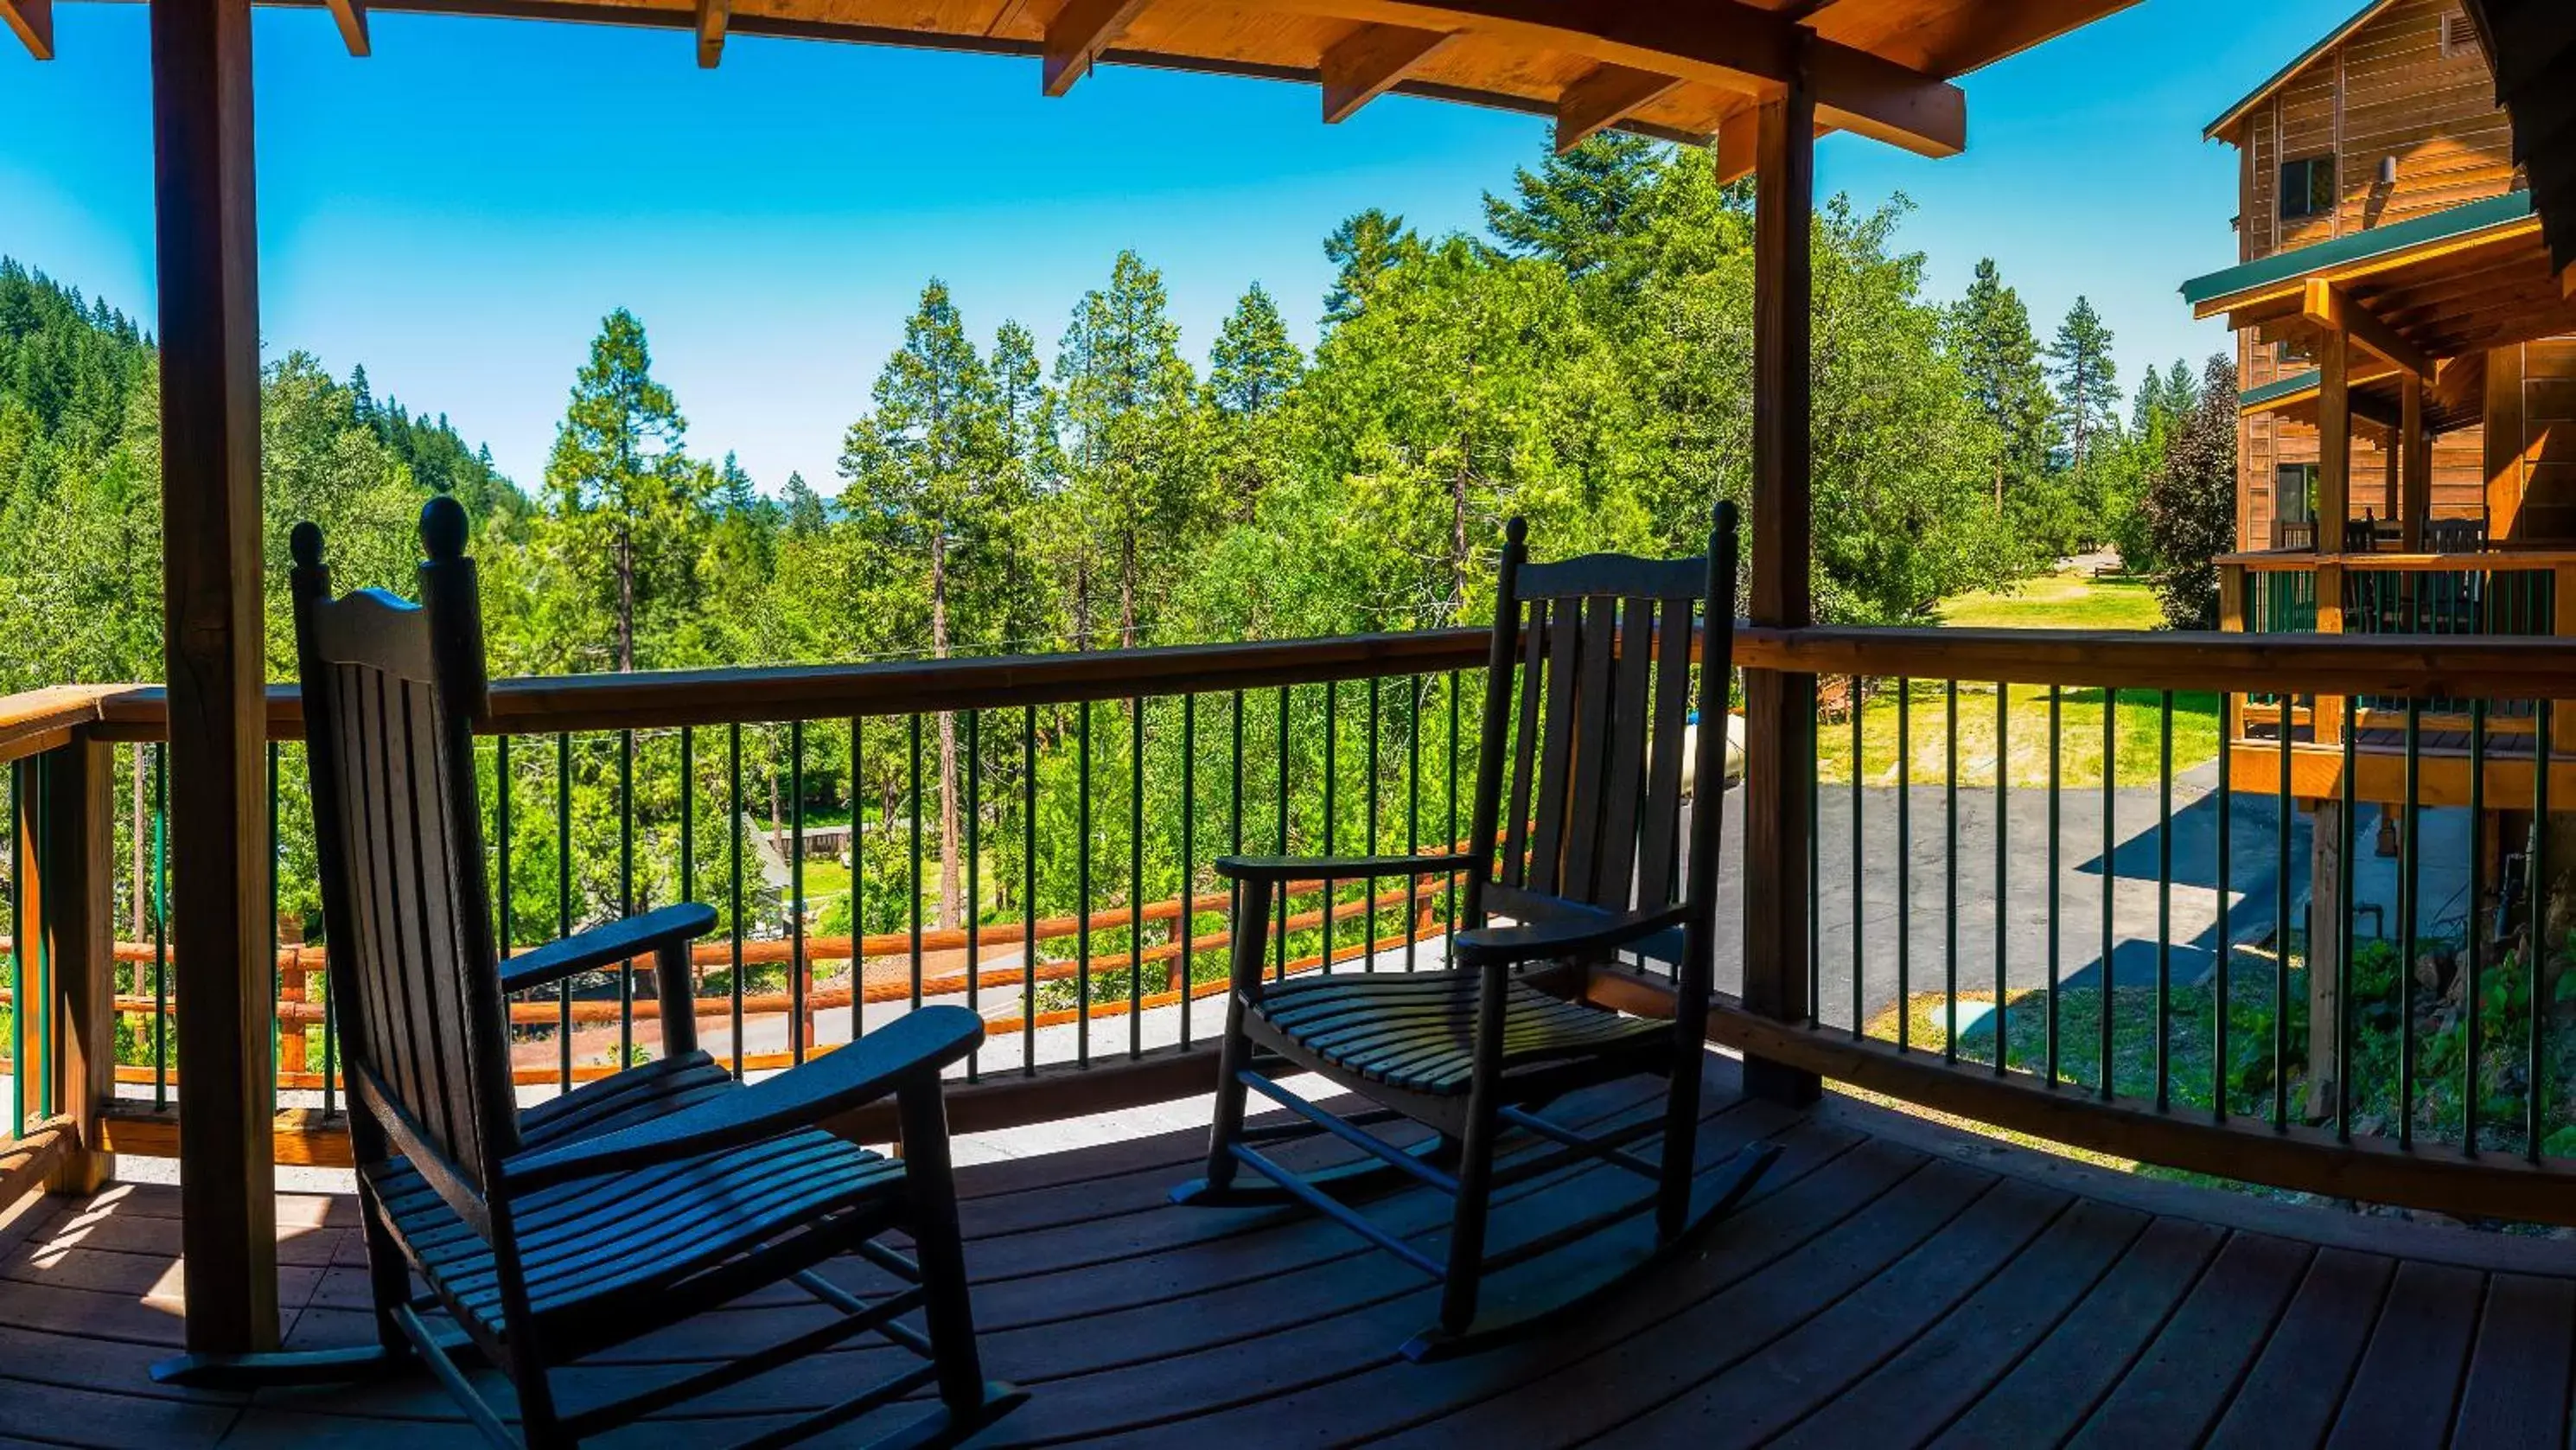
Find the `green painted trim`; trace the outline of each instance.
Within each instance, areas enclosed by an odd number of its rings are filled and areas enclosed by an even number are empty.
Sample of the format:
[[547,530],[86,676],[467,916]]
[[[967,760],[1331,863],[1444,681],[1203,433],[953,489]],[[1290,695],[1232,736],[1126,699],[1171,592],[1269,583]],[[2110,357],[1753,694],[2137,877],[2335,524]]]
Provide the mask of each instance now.
[[2204,140],[2217,139],[2218,133],[2337,45],[2389,4],[2393,0],[2367,0],[2360,11],[2321,39],[2235,104],[2204,129]]
[[2187,304],[2194,305],[2319,271],[2526,220],[2534,213],[2530,192],[2519,190],[2390,225],[2292,250],[2185,282],[2180,289]]
[[2260,387],[2244,391],[2240,395],[2241,408],[2249,410],[2310,389],[2319,388],[2322,374],[2314,370],[2282,378]]

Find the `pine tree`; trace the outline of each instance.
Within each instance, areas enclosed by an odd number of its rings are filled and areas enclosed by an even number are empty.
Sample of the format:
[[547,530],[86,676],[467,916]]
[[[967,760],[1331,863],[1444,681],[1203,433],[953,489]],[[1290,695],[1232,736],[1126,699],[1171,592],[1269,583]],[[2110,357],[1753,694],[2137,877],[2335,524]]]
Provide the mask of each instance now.
[[1659,181],[1661,145],[1627,132],[1604,131],[1560,156],[1550,146],[1538,171],[1516,170],[1512,200],[1486,193],[1484,203],[1488,226],[1509,252],[1553,260],[1575,278],[1616,272],[1614,264],[1632,239]]
[[1324,254],[1337,268],[1335,283],[1325,298],[1324,324],[1328,328],[1345,323],[1358,314],[1381,275],[1410,255],[1418,255],[1422,243],[1405,226],[1403,217],[1372,207],[1346,218],[1323,243]]
[[2086,298],[2079,296],[2060,328],[2047,354],[2072,468],[2082,471],[2104,437],[2117,431],[2116,367],[2110,352],[2114,337]]
[[668,388],[653,380],[645,329],[632,313],[621,307],[607,315],[577,378],[545,472],[552,521],[559,536],[558,557],[577,575],[603,552],[610,562],[614,668],[629,672],[637,666],[638,615],[653,585],[644,576],[654,563],[660,536],[685,523],[675,505],[686,460],[678,452],[686,425]]
[[[1130,251],[1120,252],[1108,287],[1084,295],[1058,351],[1057,375],[1073,444],[1071,462],[1090,534],[1106,534],[1118,585],[1121,644],[1138,645],[1160,561],[1185,546],[1201,520],[1202,502],[1190,467],[1193,379],[1178,351],[1179,327],[1169,319],[1162,276]],[[1077,596],[1088,596],[1090,554],[1086,547],[1076,558]],[[1089,614],[1085,597],[1077,597],[1077,611]]]
[[[992,378],[968,337],[945,284],[934,278],[924,289],[901,346],[880,371],[872,393],[873,410],[850,428],[840,463],[844,515],[879,565],[900,572],[908,595],[916,578],[928,604],[927,640],[932,657],[946,660],[955,650],[959,613],[981,628],[991,624],[975,575],[995,563],[996,503],[988,485],[1005,457]],[[944,711],[938,716],[942,864],[938,916],[943,930],[957,925],[962,899],[955,867],[960,839],[959,767],[955,716]],[[881,620],[892,617],[890,598],[874,611]]]
[[1966,378],[1969,397],[1996,430],[1998,446],[1993,465],[1993,502],[2000,514],[2010,485],[2038,478],[2045,469],[2050,446],[2051,398],[2037,340],[2031,329],[2027,309],[2016,290],[2002,283],[1995,262],[1982,258],[1964,298],[1950,310],[1948,342]]
[[1272,298],[1257,281],[1244,294],[1221,328],[1213,350],[1208,386],[1211,400],[1220,413],[1235,419],[1261,414],[1281,402],[1303,368],[1303,356],[1288,336],[1286,326]]

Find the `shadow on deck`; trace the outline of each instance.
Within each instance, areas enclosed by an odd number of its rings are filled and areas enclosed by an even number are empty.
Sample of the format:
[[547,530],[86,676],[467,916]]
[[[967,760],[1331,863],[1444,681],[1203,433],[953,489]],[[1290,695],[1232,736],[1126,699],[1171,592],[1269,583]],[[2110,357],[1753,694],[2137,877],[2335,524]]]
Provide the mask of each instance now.
[[[1165,1189],[1191,1173],[1202,1135],[1177,1133],[961,1170],[988,1369],[1033,1390],[1031,1403],[979,1443],[1282,1446],[1384,1439],[1427,1446],[1684,1445],[2040,1445],[2100,1437],[2135,1443],[2565,1444],[2576,1319],[2576,1258],[2565,1245],[2354,1217],[2138,1180],[1964,1136],[1838,1097],[1805,1116],[1739,1098],[1733,1061],[1711,1058],[1703,1162],[1765,1137],[1785,1150],[1749,1206],[1711,1235],[1705,1254],[1555,1336],[1436,1366],[1402,1362],[1396,1347],[1430,1317],[1432,1296],[1400,1265],[1311,1217],[1166,1207]],[[162,1391],[144,1369],[178,1341],[177,1200],[172,1189],[123,1185],[84,1202],[46,1202],[0,1233],[0,1437],[102,1445],[461,1444],[470,1433],[426,1375],[350,1389],[223,1397]],[[279,1202],[282,1311],[298,1347],[355,1341],[369,1332],[353,1199],[290,1195]],[[881,1371],[864,1346],[820,1355],[613,1439],[633,1443],[725,1443],[845,1395]],[[764,1343],[810,1321],[811,1308],[764,1295],[608,1357],[565,1383],[569,1399],[670,1375],[710,1349]],[[1575,1217],[1632,1182],[1592,1169],[1530,1184],[1495,1220],[1498,1245]],[[1571,1119],[1644,1112],[1645,1087],[1621,1085],[1562,1106]],[[1379,1206],[1434,1238],[1441,1208],[1417,1193]]]

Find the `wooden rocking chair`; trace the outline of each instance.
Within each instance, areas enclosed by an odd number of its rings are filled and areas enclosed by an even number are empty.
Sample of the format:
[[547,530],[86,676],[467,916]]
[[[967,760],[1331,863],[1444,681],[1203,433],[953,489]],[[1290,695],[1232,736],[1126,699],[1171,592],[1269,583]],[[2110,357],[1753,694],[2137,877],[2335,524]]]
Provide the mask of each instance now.
[[[1712,958],[1736,539],[1736,510],[1720,504],[1707,557],[1663,562],[1597,554],[1556,564],[1527,564],[1524,521],[1510,521],[1501,566],[1469,850],[1465,854],[1326,859],[1223,858],[1216,869],[1241,885],[1214,1127],[1204,1178],[1174,1191],[1183,1204],[1298,1203],[1335,1219],[1443,1286],[1437,1323],[1404,1347],[1417,1360],[1476,1349],[1592,1300],[1681,1248],[1741,1200],[1777,1152],[1757,1143],[1704,1174],[1694,1168]],[[1467,878],[1454,970],[1265,977],[1266,925],[1285,882],[1456,873]],[[1487,1258],[1484,1239],[1493,1192],[1588,1158],[1651,1178],[1653,1192],[1591,1221]],[[1409,1178],[1455,1199],[1445,1263],[1382,1228],[1349,1202],[1361,1185]],[[1563,1093],[1643,1072],[1668,1078],[1662,1112],[1616,1131],[1589,1137],[1538,1115]],[[1676,1015],[1671,1022],[1630,1018],[1582,1000],[1586,974],[1623,953],[1672,964]],[[1370,1155],[1345,1170],[1303,1176],[1255,1144],[1326,1131]],[[1518,1284],[1479,1314],[1484,1276],[1580,1242],[1582,1269]],[[1271,1074],[1312,1071],[1379,1107],[1345,1119],[1286,1090]],[[1436,1131],[1424,1145],[1402,1150],[1365,1129],[1400,1116]],[[1291,1123],[1246,1132],[1247,1092],[1258,1092],[1292,1111]],[[1695,707],[1697,796],[1683,856],[1684,751]],[[1546,1146],[1496,1172],[1498,1138],[1515,1130]],[[1706,665],[1692,682],[1693,626],[1704,624]],[[1627,1145],[1660,1136],[1660,1161],[1639,1157]],[[1268,1181],[1238,1184],[1243,1167]]]
[[[423,511],[422,606],[369,590],[332,600],[317,528],[296,528],[292,581],[331,983],[352,1102],[351,1130],[379,1343],[350,1351],[185,1357],[155,1369],[168,1382],[227,1387],[326,1382],[377,1372],[418,1356],[490,1440],[515,1444],[502,1415],[468,1383],[460,1364],[478,1357],[510,1379],[527,1444],[565,1445],[872,1331],[920,1355],[924,1363],[753,1443],[801,1439],[935,1386],[937,1401],[878,1444],[920,1446],[962,1440],[1020,1402],[1017,1390],[982,1378],[970,1313],[939,1073],[981,1036],[981,1020],[956,1006],[917,1010],[856,1043],[753,1086],[738,1083],[697,1046],[687,944],[717,924],[709,907],[679,904],[605,926],[502,961],[495,950],[470,728],[488,708],[477,590],[462,508],[441,497]],[[514,1100],[504,996],[641,958],[655,961],[665,1054],[522,1113]],[[839,1314],[780,1342],[607,1403],[567,1412],[557,1406],[550,1371],[788,1280]],[[893,1160],[824,1132],[817,1125],[891,1093],[897,1101],[904,1156]],[[854,1250],[900,1284],[870,1299],[820,1276],[818,1265]],[[875,1241],[895,1230],[911,1237],[909,1257]]]

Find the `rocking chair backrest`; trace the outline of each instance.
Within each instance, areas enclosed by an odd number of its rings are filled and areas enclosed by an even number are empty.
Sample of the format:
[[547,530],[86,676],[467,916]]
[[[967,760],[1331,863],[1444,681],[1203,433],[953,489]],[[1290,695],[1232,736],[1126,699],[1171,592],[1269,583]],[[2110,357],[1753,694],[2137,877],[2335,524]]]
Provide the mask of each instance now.
[[292,581],[331,992],[338,1004],[344,1063],[353,1097],[373,1124],[355,1143],[362,1166],[389,1150],[405,1156],[459,1213],[480,1229],[488,1223],[483,1200],[500,1160],[517,1147],[516,1115],[483,858],[470,726],[485,711],[486,691],[474,565],[463,554],[467,519],[454,500],[440,496],[423,510],[422,606],[370,589],[332,599],[319,530],[309,522],[296,527]]
[[[1491,866],[1488,879],[1470,883],[1469,921],[1495,914],[1533,923],[1566,913],[1565,903],[1617,911],[1686,902],[1712,913],[1718,796],[1722,787],[1735,571],[1735,510],[1722,503],[1706,556],[1664,561],[1598,553],[1549,565],[1526,563],[1524,522],[1510,523],[1501,567],[1485,729],[1473,846]],[[1687,859],[1713,869],[1687,873],[1682,823],[1686,750],[1694,711],[1699,722]],[[1706,666],[1693,667],[1695,631]],[[1669,943],[1647,955],[1681,956]]]

